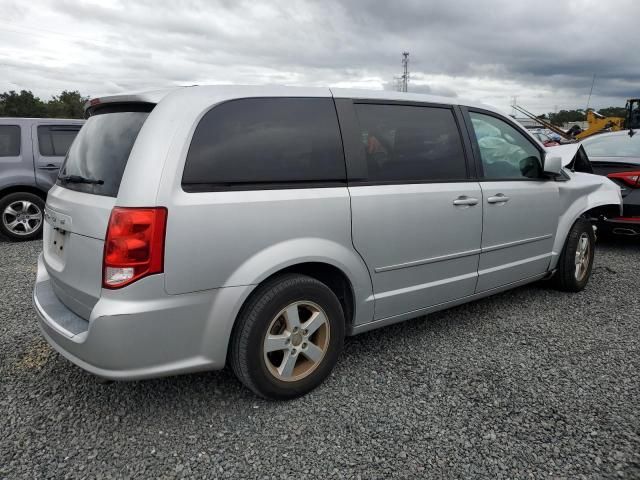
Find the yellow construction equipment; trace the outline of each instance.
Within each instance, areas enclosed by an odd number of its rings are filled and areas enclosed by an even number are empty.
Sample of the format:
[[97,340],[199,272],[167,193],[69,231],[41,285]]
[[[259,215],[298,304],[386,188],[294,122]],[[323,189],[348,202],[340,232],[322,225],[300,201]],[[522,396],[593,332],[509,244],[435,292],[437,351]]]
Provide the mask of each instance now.
[[628,129],[640,129],[640,98],[628,99],[625,107],[626,111],[625,128]]
[[588,110],[586,117],[588,124],[588,128],[575,135],[576,139],[580,140],[595,134],[605,131],[616,131],[624,129],[625,118],[619,117],[606,117],[592,110]]
[[591,109],[587,111],[586,119],[588,123],[588,128],[574,135],[572,131],[566,132],[528,111],[519,105],[513,105],[512,107],[544,127],[558,134],[568,141],[582,140],[587,137],[600,133],[608,131],[618,131],[624,129],[640,129],[640,98],[627,100],[625,108],[626,112],[626,117],[606,117],[598,113]]

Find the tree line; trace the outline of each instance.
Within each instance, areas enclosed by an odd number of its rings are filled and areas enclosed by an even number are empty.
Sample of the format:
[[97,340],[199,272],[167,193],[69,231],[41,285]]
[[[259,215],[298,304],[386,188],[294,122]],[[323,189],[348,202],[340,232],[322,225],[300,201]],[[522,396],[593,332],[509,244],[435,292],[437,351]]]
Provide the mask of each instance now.
[[[66,91],[45,101],[35,96],[31,91],[22,90],[19,92],[11,91],[0,94],[0,117],[36,117],[59,118],[83,118],[84,105],[89,97],[83,97],[79,91]],[[541,115],[538,117],[547,120],[554,125],[561,126],[566,123],[586,121],[586,111],[581,109],[574,110],[562,110]],[[610,107],[601,109],[597,112],[605,116],[626,117],[626,110],[622,107]]]
[[80,119],[84,118],[84,105],[89,97],[84,97],[77,91],[64,91],[48,100],[43,100],[35,96],[31,91],[21,90],[19,93],[15,91],[4,92],[0,94],[0,117],[25,117],[48,118],[69,118]]

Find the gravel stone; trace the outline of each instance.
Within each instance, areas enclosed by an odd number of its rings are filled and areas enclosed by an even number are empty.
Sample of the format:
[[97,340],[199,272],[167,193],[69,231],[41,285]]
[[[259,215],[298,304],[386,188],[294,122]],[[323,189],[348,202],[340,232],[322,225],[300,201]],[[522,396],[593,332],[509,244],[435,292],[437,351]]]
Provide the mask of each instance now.
[[52,351],[40,335],[30,300],[40,242],[12,243],[0,242],[0,479],[99,478],[250,478],[273,479],[304,478],[493,478],[640,478],[640,294],[640,242],[620,241],[599,246],[592,278],[585,291],[577,294],[558,293],[541,282],[429,316],[349,338],[337,368],[325,384],[307,396],[287,403],[258,400],[226,370],[153,380],[102,384]]

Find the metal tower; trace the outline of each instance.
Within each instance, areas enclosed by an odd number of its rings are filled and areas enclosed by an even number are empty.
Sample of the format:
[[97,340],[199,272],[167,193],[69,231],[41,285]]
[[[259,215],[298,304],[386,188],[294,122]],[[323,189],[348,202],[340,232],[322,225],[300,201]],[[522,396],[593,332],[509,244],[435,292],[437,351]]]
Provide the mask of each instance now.
[[401,77],[401,91],[403,92],[407,92],[408,90],[409,74],[408,67],[409,59],[408,61],[409,53],[410,52],[403,52],[403,57],[402,61],[403,69],[403,74]]

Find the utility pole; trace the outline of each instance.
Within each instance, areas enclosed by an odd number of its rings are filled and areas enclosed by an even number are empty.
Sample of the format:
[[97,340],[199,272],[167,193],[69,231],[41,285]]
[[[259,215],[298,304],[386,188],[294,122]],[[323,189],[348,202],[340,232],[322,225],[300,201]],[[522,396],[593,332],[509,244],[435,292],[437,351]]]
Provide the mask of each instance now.
[[403,69],[403,74],[401,77],[401,91],[403,92],[407,92],[408,90],[409,72],[408,67],[409,59],[408,61],[409,54],[410,53],[406,51],[402,53],[403,57],[402,61]]

